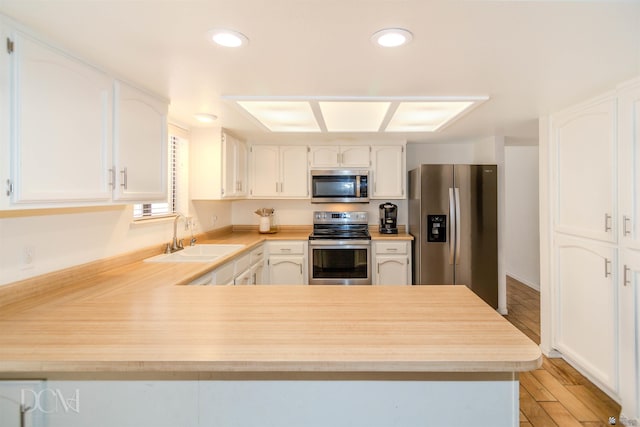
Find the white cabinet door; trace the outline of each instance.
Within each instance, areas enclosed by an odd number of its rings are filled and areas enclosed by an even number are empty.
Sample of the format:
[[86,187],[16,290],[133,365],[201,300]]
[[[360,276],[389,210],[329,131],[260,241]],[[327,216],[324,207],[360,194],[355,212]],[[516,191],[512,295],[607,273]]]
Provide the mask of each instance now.
[[268,145],[255,145],[251,147],[251,168],[252,184],[251,195],[254,197],[270,197],[278,195],[280,178],[279,161],[279,147]]
[[616,375],[618,354],[617,345],[617,328],[616,289],[614,277],[616,273],[616,249],[586,240],[571,238],[556,234],[555,260],[556,266],[554,311],[556,318],[553,345],[567,357],[579,365],[615,393],[617,386]]
[[367,168],[371,165],[370,160],[370,152],[371,150],[369,146],[340,146],[340,166],[345,167],[362,167]]
[[312,168],[335,167],[363,167],[368,168],[370,165],[370,147],[368,146],[312,146],[310,152],[310,164]]
[[264,266],[265,266],[264,260],[262,260],[252,266],[251,269],[252,279],[252,283],[256,285],[260,285],[265,284],[265,277],[264,279],[265,270]]
[[304,264],[305,260],[304,256],[269,256],[269,283],[276,285],[303,285],[306,283],[304,277]]
[[308,154],[308,150],[306,146],[280,146],[280,171],[281,189],[280,196],[290,198],[309,197],[309,174],[307,158]]
[[307,158],[308,150],[306,146],[276,146],[254,145],[251,149],[251,167],[252,185],[251,196],[257,198],[267,197],[272,198],[305,198],[309,195]]
[[114,195],[115,200],[135,201],[142,202],[167,199],[167,151],[168,147],[167,130],[167,103],[145,93],[122,82],[116,81],[115,86],[114,113],[114,154],[116,170],[116,185]]
[[616,241],[616,218],[614,218],[616,199],[616,171],[615,164],[616,142],[616,98],[612,94],[553,117],[551,139],[552,161],[556,205],[555,210],[555,231],[606,241]]
[[237,198],[246,196],[248,191],[247,176],[248,151],[245,142],[238,139],[224,132],[222,138],[223,162],[221,166],[223,171],[223,187],[222,198]]
[[621,252],[619,291],[619,341],[620,345],[619,352],[619,383],[620,387],[619,393],[623,410],[623,415],[630,419],[640,419],[640,375],[638,363],[640,359],[640,317],[636,314],[640,312],[640,251],[625,250]]
[[17,34],[14,40],[14,50],[11,57],[13,127],[11,178],[14,189],[12,203],[61,202],[110,202],[112,194],[110,184],[112,120],[111,106],[112,80],[108,75],[25,35]]
[[392,256],[384,255],[382,256],[376,255],[375,268],[375,285],[410,285],[409,280],[409,260],[407,256]]
[[7,427],[44,427],[46,422],[45,417],[45,411],[51,412],[57,402],[50,402],[51,398],[57,397],[48,392],[44,393],[45,382],[38,380],[0,380],[0,426]]
[[620,222],[619,233],[621,243],[628,247],[640,249],[640,80],[633,85],[625,88],[621,88],[618,100],[619,119],[618,124],[619,148],[619,218]]
[[406,180],[404,146],[374,146],[372,149],[372,161],[373,167],[372,174],[373,182],[371,198],[385,198],[400,199],[405,197],[405,193],[404,189]]
[[253,273],[250,268],[237,276],[234,280],[234,284],[237,285],[249,285],[253,284]]
[[311,146],[310,151],[310,166],[314,168],[332,167],[336,167],[340,166],[339,158],[340,152],[339,146]]

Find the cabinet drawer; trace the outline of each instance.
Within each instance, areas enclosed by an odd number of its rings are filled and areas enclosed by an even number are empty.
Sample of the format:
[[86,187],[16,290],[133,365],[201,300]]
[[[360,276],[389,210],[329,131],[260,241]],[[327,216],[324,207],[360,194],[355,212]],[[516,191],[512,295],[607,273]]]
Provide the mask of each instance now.
[[235,262],[235,276],[241,274],[246,271],[250,267],[251,263],[250,264],[251,258],[251,254],[248,253],[238,258]]
[[406,254],[408,246],[406,242],[376,242],[375,247],[376,254]]
[[273,242],[269,244],[269,250],[270,254],[304,254],[304,246],[308,242]]
[[252,265],[259,261],[264,259],[264,246],[262,245],[252,250],[250,256],[250,264]]

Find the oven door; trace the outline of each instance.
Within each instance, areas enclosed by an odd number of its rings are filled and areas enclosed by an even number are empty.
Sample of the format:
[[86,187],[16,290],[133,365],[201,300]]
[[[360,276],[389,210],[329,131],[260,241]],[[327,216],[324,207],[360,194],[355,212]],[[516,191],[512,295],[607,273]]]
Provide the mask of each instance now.
[[309,240],[309,285],[371,285],[371,242],[367,240]]

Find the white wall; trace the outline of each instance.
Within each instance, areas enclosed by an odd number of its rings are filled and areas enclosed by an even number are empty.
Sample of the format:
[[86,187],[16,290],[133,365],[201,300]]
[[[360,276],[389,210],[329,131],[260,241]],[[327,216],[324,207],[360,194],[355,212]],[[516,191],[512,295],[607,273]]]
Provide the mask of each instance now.
[[292,225],[311,225],[313,222],[313,211],[319,211],[323,210],[332,211],[365,211],[369,212],[369,224],[373,225],[378,224],[379,218],[379,205],[385,202],[391,202],[398,205],[398,224],[406,225],[408,220],[407,211],[407,200],[388,200],[372,200],[367,204],[320,204],[312,203],[308,200],[248,200],[234,201],[232,204],[232,215],[234,224],[250,225],[258,225],[259,216],[254,213],[258,208],[274,208],[276,220],[278,224]]
[[533,288],[540,290],[539,203],[538,178],[538,157],[539,151],[537,146],[506,146],[505,150],[506,234],[506,270],[508,275]]
[[[132,205],[99,208],[38,211],[0,212],[0,234],[2,241],[0,248],[0,285],[16,281],[72,266],[156,245],[160,246],[170,241],[172,236],[172,220],[158,220],[134,223],[132,219]],[[231,202],[197,202],[192,205],[190,214],[194,218],[196,226],[195,233],[231,225]],[[32,254],[32,264],[25,266],[25,253],[28,249]],[[178,235],[186,237],[191,234],[180,225]]]

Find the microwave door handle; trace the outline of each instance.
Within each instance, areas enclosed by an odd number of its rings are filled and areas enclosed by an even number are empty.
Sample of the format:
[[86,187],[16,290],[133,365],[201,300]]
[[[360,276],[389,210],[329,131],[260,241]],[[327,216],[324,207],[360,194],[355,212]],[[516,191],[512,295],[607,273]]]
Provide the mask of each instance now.
[[361,195],[360,190],[360,175],[356,175],[356,195],[354,195],[358,198],[360,198]]

